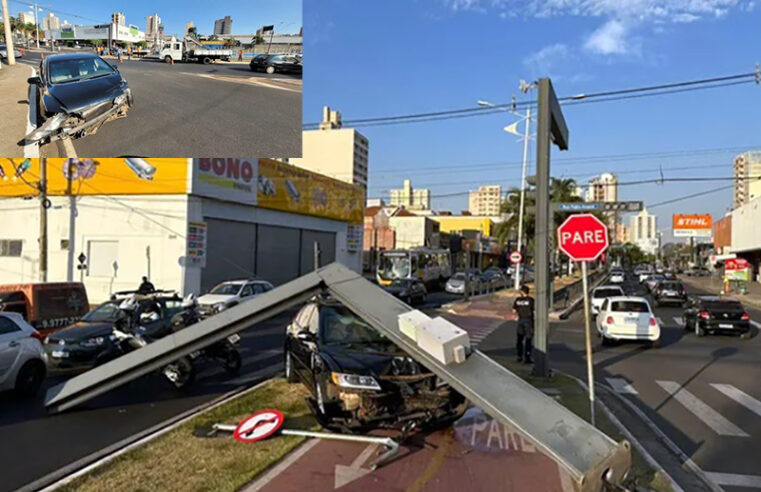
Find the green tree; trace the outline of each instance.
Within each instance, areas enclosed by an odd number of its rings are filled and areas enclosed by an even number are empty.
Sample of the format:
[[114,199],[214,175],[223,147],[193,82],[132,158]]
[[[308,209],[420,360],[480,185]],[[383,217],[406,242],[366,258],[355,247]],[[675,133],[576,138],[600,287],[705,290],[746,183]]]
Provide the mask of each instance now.
[[102,45],[103,44],[103,40],[99,39],[89,39],[88,42],[89,43],[93,46],[95,46],[97,47]]
[[[146,48],[148,44],[147,41],[143,40],[139,41],[136,44],[140,46],[142,50],[143,49]],[[194,27],[193,29],[195,29]]]
[[258,33],[252,38],[251,43],[251,44],[256,45],[262,44],[264,43],[264,39],[262,35]]

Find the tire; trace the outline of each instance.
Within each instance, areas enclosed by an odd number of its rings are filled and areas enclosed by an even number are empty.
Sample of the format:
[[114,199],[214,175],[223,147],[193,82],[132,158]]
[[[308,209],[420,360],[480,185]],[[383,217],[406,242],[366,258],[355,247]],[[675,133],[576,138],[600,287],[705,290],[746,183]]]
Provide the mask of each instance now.
[[684,327],[684,330],[687,331],[691,330],[691,328],[687,319],[683,316],[682,318]]
[[166,55],[164,59],[165,63],[170,64],[172,63],[172,57],[170,55]]
[[649,342],[649,347],[652,348],[659,348],[661,347],[661,343],[660,338],[656,340],[654,340]]
[[275,72],[275,67],[273,66],[267,66],[265,70],[267,74],[274,74]]
[[237,375],[240,371],[242,364],[242,359],[238,350],[234,348],[230,348],[227,352],[223,367],[228,374],[233,375]]
[[291,352],[286,349],[285,358],[285,375],[287,382],[292,384],[299,382],[293,369]]
[[611,346],[613,341],[609,338],[604,335],[600,334],[601,338],[602,338],[601,343],[603,346]]
[[14,388],[16,393],[25,397],[32,397],[36,395],[45,377],[45,365],[40,361],[36,359],[28,361],[22,366],[17,375]]
[[[182,358],[167,366],[164,370],[164,375],[170,384],[177,389],[181,390],[191,385],[195,378],[195,369],[193,363],[185,357]],[[172,379],[166,373],[170,366],[175,370],[176,379]]]
[[205,65],[211,64],[212,60],[211,58],[207,56],[202,59],[202,63]]

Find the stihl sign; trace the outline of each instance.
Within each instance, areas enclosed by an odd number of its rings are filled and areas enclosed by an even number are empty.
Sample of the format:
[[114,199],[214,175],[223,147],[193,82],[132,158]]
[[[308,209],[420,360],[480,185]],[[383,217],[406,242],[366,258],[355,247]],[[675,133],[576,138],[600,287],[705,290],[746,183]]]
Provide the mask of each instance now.
[[560,225],[557,231],[559,249],[575,261],[595,261],[609,246],[607,226],[592,214],[577,214],[569,217]]
[[685,215],[677,214],[673,216],[673,233],[675,237],[693,236],[694,237],[711,237],[712,225],[711,215],[707,214],[691,215]]

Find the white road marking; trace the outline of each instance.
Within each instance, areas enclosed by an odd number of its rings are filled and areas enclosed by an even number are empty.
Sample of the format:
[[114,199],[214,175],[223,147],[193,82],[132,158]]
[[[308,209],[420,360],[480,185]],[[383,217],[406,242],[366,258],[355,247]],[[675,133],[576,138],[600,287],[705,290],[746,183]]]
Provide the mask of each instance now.
[[661,317],[660,317],[655,318],[657,319],[659,326],[665,326],[665,324],[662,319]]
[[277,463],[273,468],[252,484],[244,486],[241,490],[244,492],[256,492],[262,489],[269,483],[320,442],[320,439],[310,439],[305,442],[299,447]]
[[753,320],[750,320],[750,323],[755,327],[759,329],[761,329],[761,323],[758,322]]
[[744,437],[749,437],[749,435],[724,417],[701,400],[685,389],[678,383],[673,381],[659,381],[655,382],[675,398],[675,400],[682,404],[686,409],[692,413],[715,432],[720,435]]
[[761,416],[761,401],[758,400],[745,393],[732,385],[728,384],[713,384],[712,382],[711,386],[750,410]]
[[706,475],[713,481],[720,485],[731,486],[755,488],[761,488],[761,476],[755,475],[747,475],[713,472],[706,472]]
[[673,317],[674,322],[679,326],[684,326],[684,323],[681,317]]
[[371,472],[371,469],[362,468],[361,465],[370,458],[377,448],[377,444],[371,443],[354,459],[350,466],[341,465],[339,464],[335,465],[334,478],[334,489],[340,488],[349,483],[362,477]]
[[628,381],[622,378],[606,378],[606,379],[615,392],[622,394],[639,394],[631,385]]

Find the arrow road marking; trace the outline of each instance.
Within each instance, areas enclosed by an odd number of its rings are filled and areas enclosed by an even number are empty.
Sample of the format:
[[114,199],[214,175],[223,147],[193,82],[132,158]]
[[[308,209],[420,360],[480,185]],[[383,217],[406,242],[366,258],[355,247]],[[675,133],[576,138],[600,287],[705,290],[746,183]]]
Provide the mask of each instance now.
[[620,394],[639,394],[631,385],[628,381],[622,378],[606,378],[608,384],[612,387],[614,391]]
[[761,416],[761,402],[733,386],[729,384],[710,384],[716,389],[745,407],[757,414]]
[[674,322],[679,326],[682,327],[684,326],[684,322],[683,322],[682,318],[678,317],[673,317]]
[[677,401],[718,434],[720,435],[744,437],[749,437],[749,435],[724,417],[684,388],[680,384],[673,381],[659,381],[657,383]]
[[335,465],[335,472],[334,489],[337,489],[366,475],[372,471],[369,469],[361,468],[361,466],[375,451],[377,444],[369,444],[354,460],[349,466],[339,465]]

